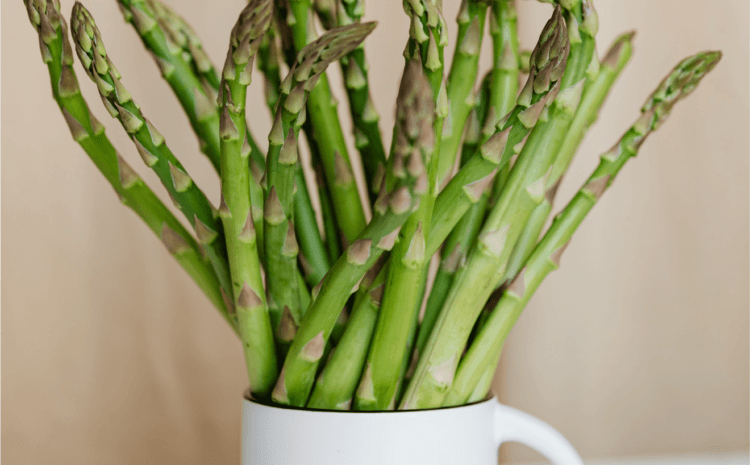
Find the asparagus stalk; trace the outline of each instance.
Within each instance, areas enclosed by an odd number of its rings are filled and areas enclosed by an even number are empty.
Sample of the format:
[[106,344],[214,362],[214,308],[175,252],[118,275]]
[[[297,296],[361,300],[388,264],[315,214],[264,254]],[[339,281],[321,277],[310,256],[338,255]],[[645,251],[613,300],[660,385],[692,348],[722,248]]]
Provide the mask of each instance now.
[[450,70],[447,79],[447,98],[450,103],[448,115],[443,122],[441,143],[439,152],[438,181],[439,185],[444,184],[444,180],[451,174],[460,145],[463,129],[470,112],[474,104],[472,97],[473,88],[477,78],[480,53],[486,16],[490,0],[463,0],[457,17],[458,27],[457,41]]
[[317,379],[313,391],[307,404],[307,408],[320,409],[350,410],[353,397],[364,366],[378,314],[385,284],[386,272],[380,273],[383,263],[383,255],[380,260],[368,271],[359,288],[350,318],[332,356]]
[[277,25],[273,21],[263,38],[259,46],[257,57],[257,65],[264,78],[264,94],[266,102],[272,116],[274,115],[280,94],[281,79],[280,56]]
[[612,149],[601,156],[600,164],[581,189],[557,217],[535,249],[523,269],[514,279],[505,292],[486,323],[462,360],[452,387],[443,405],[458,405],[464,403],[477,384],[478,379],[498,356],[507,335],[530,298],[547,274],[559,267],[561,255],[567,246],[572,235],[629,159],[635,156],[646,138],[666,120],[675,104],[693,91],[704,76],[717,64],[721,57],[721,52],[701,52],[680,62],[664,80],[643,106],[641,116]]
[[[580,113],[577,109],[574,114],[560,106],[548,119],[549,123],[541,126],[530,142],[525,158],[533,158],[539,166],[546,166],[554,160],[553,166],[549,168],[544,189],[544,196],[536,207],[529,214],[526,224],[514,245],[503,277],[499,274],[495,287],[502,282],[515,276],[522,264],[531,252],[547,219],[563,173],[567,168],[571,158],[557,160],[556,156],[551,158],[557,150],[560,139],[569,137],[573,122],[569,119]],[[562,4],[569,26],[569,39],[571,43],[571,51],[562,85],[573,85],[579,79],[575,86],[587,89],[593,85],[599,73],[599,62],[595,52],[594,36],[596,32],[598,21],[591,2],[578,0],[574,2],[549,2]],[[498,175],[490,202],[494,205],[501,194],[509,174],[507,170]],[[486,306],[473,331],[478,331],[490,310]],[[530,57],[520,56],[521,67],[526,67]],[[501,293],[503,288],[498,288],[493,293]],[[516,221],[521,224],[524,217],[520,217]]]
[[[209,158],[216,170],[220,173],[220,119],[221,109],[217,102],[220,80],[212,63],[203,50],[201,41],[195,32],[178,14],[158,0],[117,0],[126,20],[134,25],[146,49],[150,52],[188,117],[200,143],[201,149]],[[264,196],[256,179],[250,179],[250,192],[253,203],[256,234],[258,243],[263,244],[262,202]],[[252,163],[257,164],[261,172],[265,166],[264,156],[254,140],[250,131],[246,127],[245,132],[247,140],[246,150],[250,151]]]
[[59,0],[24,0],[32,24],[38,32],[43,60],[48,67],[53,95],[67,123],[73,138],[83,149],[113,188],[123,204],[131,208],[161,240],[175,259],[195,282],[236,332],[237,324],[232,307],[225,305],[218,280],[210,264],[204,260],[199,245],[177,219],[117,152],[105,134],[105,129],[91,113],[82,95],[73,67],[74,56],[67,35],[67,25],[61,12]]
[[[476,203],[473,203],[452,231],[443,245],[440,266],[436,274],[419,330],[413,359],[418,360],[450,289],[455,273],[464,262],[470,248],[476,239],[484,219],[489,187],[487,186]],[[490,101],[490,89],[492,73],[488,73],[483,80],[477,98],[477,105],[473,108],[466,125],[461,159],[462,167],[473,156],[479,146],[481,138],[481,123],[491,116]]]
[[489,396],[492,384],[499,360],[499,356],[490,366],[486,368],[473,392],[469,395],[467,403],[472,403],[484,400]]
[[[520,64],[519,42],[517,31],[517,14],[515,6],[515,0],[494,0],[491,9],[490,26],[493,48],[493,64],[489,115],[485,124],[486,134],[490,135],[498,120],[513,108],[518,93]],[[512,165],[506,164],[496,175],[490,200],[490,204],[494,204],[508,177]]]
[[598,68],[598,72],[586,86],[579,107],[558,151],[545,187],[546,194],[543,200],[533,211],[520,237],[510,258],[504,280],[513,279],[531,254],[551,211],[557,189],[574,156],[587,130],[596,119],[599,111],[611,87],[626,65],[632,55],[632,45],[633,33],[628,33],[617,38]]
[[[425,276],[424,269],[430,258],[425,252],[425,242],[429,234],[439,165],[434,146],[424,146],[426,164],[406,167],[396,166],[395,175],[407,168],[414,177],[425,172],[428,180],[427,191],[420,201],[419,209],[411,216],[402,229],[400,242],[395,246],[392,254],[380,313],[367,360],[367,367],[355,397],[353,408],[357,410],[382,410],[394,408],[399,381],[409,361],[408,340],[418,316]],[[414,2],[414,6],[405,3],[405,8],[412,20],[408,49],[412,49],[413,56],[426,58],[407,61],[403,79],[412,81],[414,95],[427,94],[432,95],[432,101],[444,99],[445,92],[442,71],[442,45],[438,47],[435,36],[444,35],[444,23],[439,5],[427,2]],[[435,114],[425,114],[428,110],[427,103],[414,102],[426,105],[418,108],[421,113],[413,124],[415,128],[424,128],[428,124],[432,124],[436,135],[440,131],[445,112],[439,109],[440,103],[430,105],[429,110]],[[409,139],[417,136],[419,129],[415,129],[412,133],[397,130],[394,146],[394,157],[404,159],[414,144]],[[402,106],[400,118],[406,118],[408,113],[413,111],[410,106]],[[386,184],[394,182],[393,176],[386,179]]]
[[104,47],[99,30],[90,14],[78,1],[73,8],[71,23],[77,54],[88,75],[97,86],[103,102],[111,116],[117,118],[133,141],[142,159],[158,176],[169,193],[195,230],[198,238],[210,260],[224,291],[231,296],[232,288],[227,260],[225,243],[221,225],[214,216],[214,208],[165,143],[164,138],[143,115],[127,90],[120,81],[121,77],[109,58]]
[[416,307],[413,312],[406,345],[405,356],[403,357],[401,369],[396,390],[396,400],[394,405],[398,405],[407,384],[414,372],[418,360],[416,350],[417,335],[421,326],[420,315],[422,306],[425,302],[426,288],[426,283],[429,273],[429,265],[423,268],[422,284],[416,303]]
[[[215,69],[202,47],[202,42],[193,29],[176,13],[158,0],[118,0],[118,4],[126,20],[134,26],[145,47],[150,53],[187,115],[193,129],[199,139],[201,151],[208,157],[217,172],[220,172],[219,112],[216,103],[219,80]],[[263,155],[252,137],[248,132],[248,141],[256,161],[263,160]]]
[[298,163],[294,174],[296,188],[293,201],[294,216],[295,218],[294,225],[300,251],[299,259],[303,266],[306,284],[313,287],[319,283],[330,268],[332,261],[319,230],[303,169],[302,163]]
[[545,27],[535,50],[541,49],[545,52],[537,55],[546,60],[536,65],[517,101],[514,109],[494,127],[495,131],[451,180],[438,196],[433,211],[432,222],[429,239],[426,248],[426,255],[434,254],[457,223],[473,203],[477,202],[486,186],[491,183],[498,170],[508,164],[512,156],[518,154],[525,145],[527,136],[540,120],[546,109],[558,96],[559,86],[558,82],[566,63],[569,47],[568,41],[561,38],[560,28],[566,28],[560,14],[557,10]]
[[[352,117],[355,146],[359,152],[363,166],[365,178],[368,182],[371,201],[375,201],[381,185],[382,177],[385,173],[386,157],[379,125],[379,114],[375,108],[369,91],[368,66],[363,45],[341,58],[341,67],[348,99],[350,113]],[[364,0],[316,0],[314,6],[316,11],[326,29],[360,22],[364,14]]]
[[[493,69],[482,83],[484,89],[479,94],[481,99],[476,109],[475,120],[470,119],[467,125],[461,162],[463,167],[481,143],[486,142],[494,133],[500,118],[514,109],[518,92],[519,70],[519,43],[517,34],[515,0],[494,0],[491,5],[490,28],[493,50]],[[420,330],[417,349],[422,350],[448,294],[458,264],[464,263],[468,248],[475,241],[479,226],[483,220],[486,207],[493,197],[483,191],[478,201],[473,203],[458,225],[451,233],[443,247],[443,262],[437,273]],[[506,163],[498,169],[493,184],[493,192],[497,192],[504,184],[510,169],[510,163]],[[483,129],[480,133],[480,124]]]
[[[366,226],[364,210],[360,199],[337,111],[335,99],[332,97],[326,73],[322,73],[315,86],[311,90],[307,100],[307,113],[313,129],[313,138],[317,144],[339,226],[348,242],[353,241]],[[290,28],[294,50],[299,51],[316,38],[310,0],[290,0],[287,21]]]
[[[432,95],[429,90],[419,86],[413,81],[403,79],[397,103],[398,130],[410,143],[410,151],[398,151],[390,158],[387,176],[392,176],[395,180],[391,189],[382,189],[374,206],[377,216],[336,262],[321,283],[320,288],[303,320],[284,363],[273,397],[276,402],[296,406],[305,405],[313,383],[316,369],[331,331],[350,293],[357,288],[359,281],[383,253],[392,249],[397,239],[401,228],[423,197],[428,188],[427,174],[423,167],[427,164],[427,155],[434,143],[434,135],[431,130]],[[422,170],[413,169],[421,164]]]
[[490,98],[488,121],[494,124],[510,110],[515,103],[519,85],[519,41],[517,33],[517,14],[514,0],[493,0],[491,7],[490,26],[490,32],[493,48],[493,64],[490,87],[492,90]]
[[[500,273],[523,224],[523,213],[537,203],[544,178],[542,173],[540,180],[526,181],[525,171],[535,172],[539,167],[521,157],[529,146],[527,141],[512,172],[519,178],[513,186],[513,173],[506,189],[510,194],[502,197],[491,213],[480,233],[477,245],[469,255],[466,266],[457,273],[450,291],[399,408],[404,409],[430,408],[441,405],[450,384],[464,346],[483,304],[494,288],[495,274]],[[518,98],[518,102],[531,105],[522,113],[512,112],[503,126],[510,140],[515,128],[526,128],[534,125],[548,105],[566,108],[578,105],[571,91],[556,93],[565,68],[568,52],[567,29],[558,6],[543,31],[532,58],[533,65],[528,82]],[[508,145],[516,143],[508,141],[502,157],[508,155]],[[531,135],[540,128],[537,124]],[[518,170],[519,165],[527,169]]]
[[[233,287],[234,302],[238,317],[251,390],[258,397],[266,397],[272,388],[278,372],[272,328],[266,303],[259,256],[250,195],[250,178],[249,152],[246,148],[246,122],[245,118],[247,86],[251,83],[254,58],[261,40],[270,23],[273,5],[271,0],[251,0],[240,14],[230,36],[230,43],[222,74],[220,101],[222,107],[220,129],[222,200],[219,212],[224,228]],[[266,231],[266,245],[273,238]],[[294,279],[293,271],[289,276]]]
[[337,222],[335,216],[335,212],[327,189],[325,177],[321,164],[316,163],[314,167],[318,188],[325,240],[326,251],[330,261],[334,262],[341,256],[340,234],[337,228]]
[[[305,271],[306,283],[312,286],[316,285],[323,277],[329,268],[331,263],[319,231],[303,170],[302,163],[297,163],[295,170],[296,191],[293,200],[293,207],[295,220],[294,225],[300,251],[300,260]],[[263,38],[258,51],[258,67],[264,77],[266,102],[273,118],[278,103],[281,83],[278,46],[276,38],[278,34],[273,23]],[[311,149],[316,149],[315,144],[311,144]]]
[[[295,170],[298,159],[297,150],[297,140],[303,120],[302,111],[309,93],[334,56],[338,59],[342,46],[348,48],[349,34],[359,38],[363,33],[351,28],[339,28],[328,33],[313,45],[303,48],[298,55],[296,61],[281,86],[281,94],[269,140],[268,164],[266,174],[269,190],[265,206],[265,215],[267,236],[266,251],[269,290],[278,307],[290,315],[295,325],[300,323],[302,311],[297,295],[296,284],[293,280],[298,248],[292,225],[293,217],[292,202]],[[286,339],[282,338],[283,342],[290,343],[293,332],[285,331]]]

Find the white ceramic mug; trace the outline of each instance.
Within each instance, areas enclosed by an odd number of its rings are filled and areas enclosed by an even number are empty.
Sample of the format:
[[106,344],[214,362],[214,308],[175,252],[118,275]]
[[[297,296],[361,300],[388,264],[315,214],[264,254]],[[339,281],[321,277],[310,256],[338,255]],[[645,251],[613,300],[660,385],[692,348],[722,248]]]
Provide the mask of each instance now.
[[471,405],[433,410],[384,412],[353,412],[304,410],[263,405],[246,398],[243,406],[242,465],[440,465],[496,465],[500,443],[514,441],[522,443],[538,451],[556,465],[584,465],[577,452],[561,434],[545,423],[529,415],[499,403],[493,398]]

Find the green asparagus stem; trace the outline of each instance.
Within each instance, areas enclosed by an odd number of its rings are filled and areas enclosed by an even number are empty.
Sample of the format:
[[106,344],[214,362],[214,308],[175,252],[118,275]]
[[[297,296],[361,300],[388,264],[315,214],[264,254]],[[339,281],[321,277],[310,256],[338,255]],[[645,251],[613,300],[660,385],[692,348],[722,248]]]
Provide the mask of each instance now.
[[[295,231],[299,245],[300,253],[299,257],[305,271],[306,283],[312,286],[316,285],[323,277],[329,268],[331,262],[317,226],[315,214],[301,163],[297,163],[295,170],[296,191],[293,198],[294,205]],[[264,77],[266,102],[273,118],[275,113],[279,97],[281,83],[278,45],[276,39],[278,33],[272,23],[261,42],[258,52],[258,67]]]
[[[449,115],[449,104],[444,73],[444,49],[447,44],[447,26],[442,13],[442,1],[434,0],[408,0],[403,3],[404,9],[411,21],[409,32],[409,38],[404,54],[406,61],[420,59],[422,64],[423,71],[432,89],[435,106],[435,116],[433,125],[436,138],[433,151],[438,154],[440,150],[444,119]],[[421,213],[417,216],[415,224],[422,219],[426,238],[430,230],[428,220],[431,216],[434,203],[434,198],[438,193],[435,187],[438,178],[439,168],[439,160],[437,156],[431,158],[431,162],[428,166],[428,172],[430,176],[430,194],[424,198],[430,203],[420,205]]]
[[[273,5],[272,0],[251,0],[240,14],[237,22],[232,30],[228,52],[222,75],[220,98],[222,108],[220,128],[222,199],[219,212],[224,227],[232,279],[234,298],[251,389],[254,395],[262,398],[267,396],[272,388],[278,372],[273,333],[265,296],[250,194],[251,174],[249,160],[250,153],[246,144],[246,93],[252,77],[253,61],[261,40],[270,23]],[[266,245],[271,239],[266,231]]]
[[[371,197],[371,202],[375,200],[381,186],[381,179],[385,172],[386,158],[379,123],[380,116],[374,105],[370,92],[368,74],[368,65],[365,54],[364,46],[360,46],[343,58],[341,62],[353,126],[355,146],[359,152]],[[337,18],[339,25],[360,22],[364,12],[363,0],[340,0]]]
[[[360,199],[337,111],[335,99],[332,97],[326,74],[322,73],[315,86],[311,90],[307,100],[307,113],[313,128],[313,138],[317,144],[339,226],[347,241],[352,242],[366,226],[364,210]],[[294,48],[298,52],[316,37],[310,0],[289,0],[289,8],[288,23],[292,36]]]
[[361,375],[376,322],[384,289],[386,273],[380,273],[383,263],[382,256],[379,262],[368,271],[360,286],[354,305],[353,310],[343,334],[330,359],[317,379],[311,396],[307,404],[307,408],[322,409],[350,410],[354,393]]
[[[393,249],[381,309],[367,360],[366,376],[361,380],[353,406],[354,410],[383,410],[395,408],[396,392],[403,366],[409,362],[408,341],[413,321],[416,321],[420,307],[425,266],[430,262],[425,253],[425,239],[429,232],[437,168],[436,158],[433,153],[434,147],[422,147],[427,165],[396,166],[395,173],[407,169],[413,177],[424,173],[429,181],[426,194],[422,197],[418,210],[411,216],[402,229],[399,243]],[[433,106],[423,102],[416,102],[419,113],[412,123],[415,132],[397,131],[394,152],[395,164],[406,157],[414,145],[413,141],[426,126],[434,124]],[[415,96],[431,95],[434,100],[434,92],[423,70],[424,64],[417,60],[411,60],[406,65],[403,80],[410,82]],[[405,102],[400,108],[401,113],[396,118],[404,119],[414,112],[413,106]]]
[[[462,266],[470,248],[476,240],[484,218],[488,195],[489,186],[487,186],[476,203],[473,203],[452,231],[443,245],[440,266],[436,274],[432,289],[427,302],[423,319],[419,328],[414,358],[418,360],[450,289],[455,274],[459,266]],[[481,123],[491,116],[490,101],[491,72],[483,80],[477,98],[477,105],[473,108],[468,120],[465,130],[461,161],[463,167],[476,152],[481,139]]]
[[550,213],[559,184],[590,125],[595,121],[606,96],[632,55],[632,40],[635,33],[627,33],[616,39],[600,66],[597,73],[586,86],[579,107],[557,154],[545,187],[546,195],[540,204],[533,211],[520,237],[510,258],[504,280],[510,280],[515,277],[532,252]]
[[557,217],[535,249],[524,267],[509,286],[488,320],[462,360],[449,394],[443,405],[458,405],[464,403],[489,365],[496,360],[506,337],[526,304],[547,274],[559,267],[561,254],[567,246],[572,235],[588,213],[612,182],[626,162],[636,154],[648,135],[660,127],[669,115],[674,105],[693,91],[704,76],[717,64],[721,57],[721,52],[703,52],[681,61],[664,80],[642,108],[642,115],[611,150],[603,154],[599,165],[581,189]]
[[418,361],[417,354],[415,350],[417,336],[420,326],[420,312],[426,293],[426,283],[429,272],[429,266],[424,266],[422,272],[421,285],[415,307],[412,314],[404,355],[396,388],[394,407],[400,402],[407,384],[414,372]]
[[493,69],[492,67],[490,106],[488,121],[495,125],[506,113],[510,111],[515,103],[519,85],[519,41],[517,33],[517,16],[515,4],[515,0],[493,0],[491,7],[490,27],[493,49]]
[[[387,176],[393,177],[394,183],[390,189],[382,189],[374,206],[377,215],[359,237],[336,262],[319,286],[319,290],[305,316],[290,349],[273,395],[275,402],[296,406],[305,405],[313,383],[316,369],[331,331],[347,299],[364,275],[384,252],[392,249],[397,239],[401,228],[423,198],[428,189],[427,173],[424,168],[428,161],[427,156],[434,144],[434,136],[429,116],[423,119],[423,115],[433,115],[432,93],[412,80],[403,79],[397,102],[397,134],[409,143],[408,151],[399,150],[390,157]],[[420,125],[424,120],[428,124]]]
[[175,259],[195,282],[236,332],[237,324],[232,308],[225,305],[218,280],[211,266],[203,258],[198,244],[177,219],[117,152],[105,134],[104,128],[91,113],[82,95],[73,67],[74,56],[67,35],[67,25],[61,13],[59,0],[25,0],[31,22],[39,34],[42,57],[49,72],[53,96],[66,120],[75,141],[80,145],[114,189],[123,204],[131,208],[162,241]]
[[[464,126],[474,103],[472,99],[473,88],[477,78],[480,53],[486,16],[490,0],[463,0],[457,17],[458,27],[457,41],[451,66],[447,81],[447,96],[450,103],[448,115],[443,122],[441,143],[440,144],[438,173],[437,177],[439,185],[442,185],[453,169],[456,157],[459,149]],[[512,102],[516,102],[514,93]]]
[[[470,394],[468,398],[467,403],[479,402],[487,398],[490,393],[493,380],[499,361],[499,352],[495,360],[485,369],[478,382],[474,390]],[[451,396],[450,390],[448,398]]]
[[[221,108],[217,101],[220,80],[212,63],[203,50],[201,41],[193,29],[176,13],[158,0],[117,0],[126,20],[134,25],[146,48],[150,52],[161,71],[164,78],[173,90],[188,117],[199,140],[202,150],[208,157],[216,169],[220,174],[220,120]],[[262,190],[255,179],[250,179],[250,192],[253,203],[256,234],[258,243],[263,244],[262,202],[263,198]],[[265,157],[254,140],[250,131],[246,128],[247,148],[250,152],[251,163],[256,163],[261,171],[265,168]]]
[[[383,302],[368,356],[367,369],[356,394],[353,408],[357,410],[382,410],[395,408],[399,379],[405,372],[409,362],[409,341],[416,323],[426,274],[423,269],[429,262],[429,256],[425,254],[425,243],[429,233],[433,206],[437,192],[438,157],[433,155],[439,146],[443,120],[447,114],[447,100],[443,72],[443,52],[446,29],[439,2],[417,0],[410,3],[404,3],[405,12],[411,17],[410,39],[406,51],[407,63],[403,80],[413,81],[414,91],[417,95],[423,93],[432,95],[434,116],[420,113],[413,125],[425,127],[427,122],[432,124],[437,137],[432,145],[423,149],[428,163],[424,166],[408,167],[415,176],[424,171],[427,177],[427,191],[421,200],[417,211],[411,216],[402,229],[399,243],[392,253]],[[408,139],[417,135],[396,130],[393,154],[397,162],[410,150],[413,142]],[[385,187],[394,182],[395,177],[386,177]],[[397,166],[396,172],[405,170],[403,166]],[[407,108],[402,108],[403,113],[408,113]]]
[[316,176],[316,182],[318,186],[319,197],[322,217],[326,249],[330,262],[335,262],[341,256],[340,234],[337,228],[337,223],[335,214],[327,188],[325,178],[321,164],[316,164],[314,168]]
[[264,94],[267,105],[273,117],[279,98],[281,82],[280,53],[278,41],[278,30],[274,20],[262,40],[259,47],[257,55],[257,65],[264,78]]
[[[537,203],[544,180],[544,172],[536,180],[525,175],[527,171],[535,174],[539,167],[523,156],[529,146],[528,141],[522,150],[505,191],[509,194],[503,196],[490,214],[479,236],[477,245],[469,255],[466,266],[457,273],[447,299],[426,345],[417,368],[399,408],[404,409],[430,408],[441,405],[450,384],[464,346],[483,304],[494,288],[496,274],[501,271],[510,253],[510,248],[520,232],[524,221],[523,214]],[[575,91],[555,92],[565,69],[568,52],[567,29],[558,6],[541,34],[540,41],[532,57],[533,66],[527,84],[518,99],[519,103],[530,105],[526,110],[509,114],[503,130],[509,139],[517,132],[534,125],[542,113],[558,107],[566,108],[578,106]],[[517,142],[510,139],[505,145],[501,159],[506,157]],[[540,126],[536,125],[529,138],[529,142]],[[483,189],[475,195],[478,200]],[[444,192],[451,188],[452,180]],[[470,161],[463,169],[472,165]]]
[[[512,156],[518,154],[525,145],[527,136],[546,112],[546,108],[556,99],[559,89],[559,79],[565,66],[569,48],[568,41],[561,39],[561,33],[557,29],[566,27],[557,10],[542,32],[537,48],[545,51],[541,56],[548,60],[535,67],[517,101],[515,108],[498,123],[493,134],[480,146],[478,152],[464,165],[439,194],[434,207],[430,234],[426,249],[426,255],[430,256],[436,252],[450,232],[473,203],[479,200],[487,185],[491,183],[497,171],[509,163]],[[550,55],[545,54],[550,49]]]
[[328,254],[325,244],[319,230],[308,188],[301,163],[298,163],[295,173],[295,179],[296,189],[294,197],[294,224],[300,251],[299,259],[303,266],[306,284],[313,287],[321,281],[330,268],[332,261]]
[[[313,124],[308,119],[303,126],[310,150],[312,162],[315,169],[319,196],[323,217],[325,237],[325,245],[329,260],[323,273],[329,268],[331,263],[339,257],[340,253],[339,246],[340,237],[331,199],[331,190],[325,180],[321,151],[315,138]],[[315,2],[315,7],[326,29],[336,28],[336,7],[335,0]],[[285,15],[288,23],[294,23],[293,16],[289,16],[289,11],[281,5],[277,12],[281,16]],[[288,25],[281,25],[286,27],[285,31],[282,27],[282,37],[291,43],[292,32]],[[293,51],[293,44],[286,43],[287,57]],[[312,273],[307,276],[311,281]],[[346,55],[339,62],[346,60]],[[300,237],[301,245],[304,238]]]
[[[517,14],[515,6],[515,0],[494,0],[491,9],[490,26],[493,48],[493,64],[490,103],[490,113],[484,126],[487,131],[486,135],[490,136],[499,119],[512,110],[518,93],[520,60],[519,45],[517,30]],[[492,193],[489,203],[493,206],[507,180],[511,167],[510,162],[500,169],[494,180]]]
[[221,225],[214,216],[214,208],[167,146],[162,136],[143,115],[120,80],[121,76],[108,57],[99,32],[90,14],[78,1],[74,6],[71,20],[72,32],[79,58],[89,76],[97,86],[103,102],[111,116],[117,118],[133,141],[145,163],[154,170],[169,193],[195,230],[198,238],[210,260],[224,291],[231,296],[232,290],[223,232]]
[[[361,40],[374,27],[373,23],[358,28],[337,28],[325,34],[317,41],[301,50],[296,61],[281,86],[281,94],[269,140],[268,164],[266,174],[269,191],[265,206],[266,235],[266,255],[269,291],[279,309],[283,309],[284,314],[289,313],[295,325],[299,325],[303,311],[299,302],[294,276],[298,247],[292,226],[293,216],[292,203],[295,171],[298,160],[297,140],[304,116],[301,112],[305,107],[306,98],[329,63],[341,55],[341,50],[351,48],[351,36]],[[288,344],[294,335],[294,331],[285,331],[282,341]],[[278,325],[280,317],[272,322]]]
[[[374,202],[380,189],[382,178],[385,172],[386,158],[379,126],[379,114],[375,108],[369,91],[368,66],[363,45],[341,58],[341,67],[348,99],[350,112],[352,117],[355,146],[360,154],[370,194],[370,200]],[[341,26],[360,22],[364,14],[364,0],[318,0],[313,3],[317,12],[326,30],[337,25]]]
[[[145,47],[151,54],[168,84],[175,94],[187,115],[193,129],[199,139],[201,150],[209,159],[218,173],[220,170],[219,112],[216,103],[219,80],[215,69],[202,47],[202,42],[193,29],[176,13],[158,0],[117,0],[126,20],[132,24],[138,33]],[[253,153],[253,158],[262,160],[263,154],[249,133],[248,140]]]

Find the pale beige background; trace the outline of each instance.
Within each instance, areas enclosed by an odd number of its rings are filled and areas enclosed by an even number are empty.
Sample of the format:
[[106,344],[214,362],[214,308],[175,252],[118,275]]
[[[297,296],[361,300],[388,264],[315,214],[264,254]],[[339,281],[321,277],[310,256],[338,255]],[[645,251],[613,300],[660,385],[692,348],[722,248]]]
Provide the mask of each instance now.
[[[597,128],[590,133],[561,191],[568,198],[596,163],[596,155],[609,147],[629,124],[648,93],[677,60],[700,49],[723,49],[724,61],[623,172],[616,185],[586,221],[567,252],[561,270],[551,275],[521,318],[509,341],[495,386],[504,401],[546,419],[572,440],[584,457],[740,450],[748,448],[748,1],[600,0],[600,52],[622,31],[637,28],[636,54],[605,108]],[[20,0],[2,0],[2,182],[3,208],[2,457],[7,464],[239,463],[240,396],[245,386],[241,349],[235,337],[149,231],[124,207],[71,139],[50,94],[36,39]],[[209,165],[198,153],[184,117],[131,28],[123,23],[114,1],[88,0],[128,88],[203,188],[215,199],[219,187]],[[381,22],[367,43],[374,94],[385,134],[389,134],[407,22],[399,1],[369,2],[367,17]],[[196,26],[213,58],[223,58],[228,32],[243,1],[209,2],[171,1]],[[79,71],[86,96],[122,152],[158,191],[156,179],[144,169],[116,122],[105,117],[93,87]],[[523,45],[531,47],[550,11],[549,5],[519,1]],[[251,92],[259,110],[249,118],[259,141],[270,128],[257,81]],[[518,446],[504,451],[505,459],[533,459],[534,455]],[[452,27],[458,1],[445,1],[445,13]],[[73,2],[62,0],[66,13]]]

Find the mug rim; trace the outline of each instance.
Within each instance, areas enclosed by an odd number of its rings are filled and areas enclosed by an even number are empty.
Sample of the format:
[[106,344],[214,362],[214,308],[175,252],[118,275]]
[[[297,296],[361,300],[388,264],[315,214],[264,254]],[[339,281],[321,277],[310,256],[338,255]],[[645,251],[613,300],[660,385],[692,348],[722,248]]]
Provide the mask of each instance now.
[[360,411],[349,410],[319,409],[304,408],[277,404],[272,404],[252,397],[251,389],[247,388],[243,394],[243,401],[263,407],[281,410],[289,410],[301,412],[316,413],[360,414],[397,414],[418,413],[440,411],[453,410],[471,407],[490,402],[495,400],[495,396],[491,393],[484,399],[470,403],[456,406],[429,408],[430,409],[401,410]]

